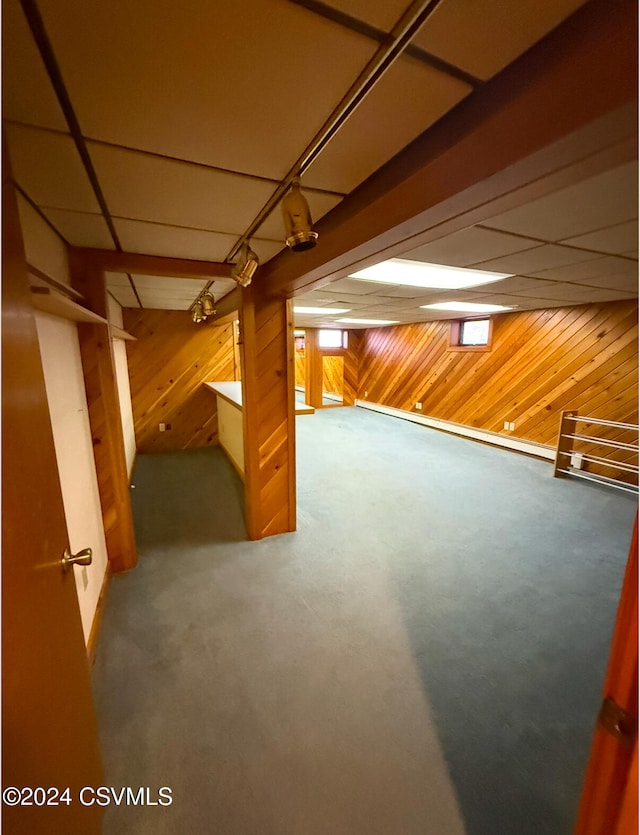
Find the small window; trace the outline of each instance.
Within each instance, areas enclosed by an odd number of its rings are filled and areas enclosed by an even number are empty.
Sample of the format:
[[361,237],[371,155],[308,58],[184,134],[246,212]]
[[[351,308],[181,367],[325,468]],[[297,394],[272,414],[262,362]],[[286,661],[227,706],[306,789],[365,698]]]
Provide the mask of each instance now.
[[484,319],[482,320],[469,320],[461,322],[459,344],[462,346],[483,346],[488,345],[490,332],[490,319]]
[[320,329],[318,337],[318,342],[319,348],[328,349],[335,348],[342,349],[342,348],[346,349],[348,344],[348,331],[344,331],[335,329]]

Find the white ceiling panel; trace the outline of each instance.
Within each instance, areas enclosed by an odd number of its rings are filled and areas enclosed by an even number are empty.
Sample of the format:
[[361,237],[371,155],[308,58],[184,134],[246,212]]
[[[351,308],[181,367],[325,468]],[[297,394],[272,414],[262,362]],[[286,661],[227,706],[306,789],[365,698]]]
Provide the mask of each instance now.
[[564,240],[562,243],[610,254],[623,254],[629,251],[638,251],[638,222],[634,220],[626,223],[620,224],[583,235]]
[[586,279],[614,275],[636,276],[638,267],[637,262],[614,256],[608,256],[587,261],[581,264],[568,265],[536,272],[533,276],[558,281],[580,282]]
[[574,283],[590,287],[620,291],[631,293],[638,296],[638,277],[637,272],[629,274],[609,274],[593,278],[582,278]]
[[494,217],[484,222],[485,225],[514,233],[551,241],[559,241],[628,221],[637,217],[638,187],[638,170],[637,161],[616,168]]
[[[304,177],[301,190],[309,206],[312,219],[315,224],[326,214],[338,205],[343,198],[339,196],[305,189]],[[257,230],[256,237],[282,241],[284,246],[285,233],[281,206],[278,204]]]
[[245,0],[241,3],[204,3],[199,0],[138,0],[134,3],[106,3],[101,0],[40,0],[42,13],[84,134],[94,138],[280,179],[306,146],[374,52],[378,44],[284,0]]
[[137,292],[152,290],[156,291],[162,294],[168,294],[175,293],[195,297],[204,287],[207,282],[207,278],[187,278],[132,274],[132,278],[136,286]]
[[69,129],[20,6],[18,0],[4,0],[2,7],[4,37],[2,45],[3,95],[2,107],[4,119],[65,131]]
[[202,167],[89,142],[89,150],[110,211],[114,216],[194,227],[217,232],[242,234],[273,192],[273,184],[258,180],[228,174]]
[[519,0],[513,3],[502,0],[442,0],[429,17],[414,40],[415,45],[483,80],[488,79],[509,64],[586,2],[586,0]]
[[536,247],[528,250],[499,258],[484,261],[473,266],[479,269],[485,269],[525,276],[543,270],[570,264],[577,264],[598,258],[593,253],[551,244]]
[[105,271],[105,279],[108,289],[119,287],[131,287],[127,274],[118,272]]
[[367,295],[373,293],[378,293],[383,294],[383,286],[387,291],[392,285],[384,285],[377,283],[346,278],[330,283],[329,287],[332,294],[339,293],[344,293],[352,295]]
[[409,4],[409,0],[384,0],[384,2],[371,2],[371,0],[329,0],[324,4],[382,30],[390,32]]
[[251,248],[257,255],[261,264],[265,263],[275,256],[286,247],[284,240],[268,240],[257,238],[251,238],[250,243]]
[[39,206],[67,209],[99,214],[99,206],[79,155],[70,136],[40,129],[16,125],[7,125],[6,133],[14,178]]
[[92,214],[81,212],[73,212],[65,210],[46,208],[42,210],[45,215],[72,246],[78,246],[108,249],[115,249],[114,243],[105,220],[101,214]]
[[459,231],[404,253],[398,257],[406,259],[456,266],[466,266],[486,260],[533,248],[540,245],[525,238],[475,226]]
[[139,308],[140,306],[134,292],[130,286],[118,285],[108,285],[107,288],[111,294],[119,303],[122,307],[133,308]]
[[394,63],[352,114],[305,174],[305,180],[309,185],[336,191],[349,192],[397,153],[471,92],[469,85],[411,58],[402,58]]
[[124,250],[131,252],[200,260],[223,261],[236,240],[235,236],[197,230],[115,218],[114,225]]

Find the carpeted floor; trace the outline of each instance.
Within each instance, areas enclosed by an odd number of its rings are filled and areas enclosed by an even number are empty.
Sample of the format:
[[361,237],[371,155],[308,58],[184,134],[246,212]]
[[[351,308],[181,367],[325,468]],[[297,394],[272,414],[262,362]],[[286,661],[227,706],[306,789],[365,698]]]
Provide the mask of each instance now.
[[105,818],[105,835],[209,835],[570,835],[593,726],[635,510],[633,498],[589,484],[551,478],[551,465],[360,409],[333,409],[298,418],[298,532],[254,543],[245,542],[240,482],[219,449],[139,457],[133,499],[140,564],[133,573],[111,578],[94,677],[107,781],[112,786],[171,787],[174,801],[170,807],[110,807]]

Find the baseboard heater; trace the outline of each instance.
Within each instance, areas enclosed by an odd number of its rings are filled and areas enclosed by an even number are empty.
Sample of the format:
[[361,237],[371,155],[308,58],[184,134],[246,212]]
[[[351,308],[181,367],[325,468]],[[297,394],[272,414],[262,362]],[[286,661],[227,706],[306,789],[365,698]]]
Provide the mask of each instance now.
[[553,461],[555,457],[555,448],[547,445],[505,436],[498,433],[444,420],[416,414],[415,413],[362,400],[356,400],[354,405],[384,414],[413,422],[421,425],[483,442],[540,458]]

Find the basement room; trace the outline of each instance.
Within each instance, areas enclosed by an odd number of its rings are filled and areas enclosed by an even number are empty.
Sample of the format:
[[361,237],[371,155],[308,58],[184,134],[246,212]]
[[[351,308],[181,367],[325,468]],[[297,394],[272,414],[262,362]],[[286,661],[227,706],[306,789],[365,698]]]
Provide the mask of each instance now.
[[6,0],[3,6],[3,828],[10,835],[171,835],[184,832],[235,835],[629,835],[637,831],[638,183],[637,140],[637,5],[629,0],[384,0],[243,0],[239,3]]

